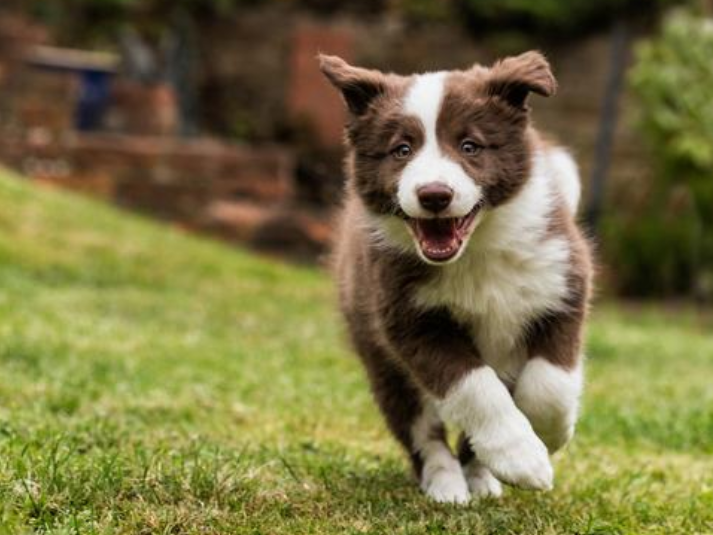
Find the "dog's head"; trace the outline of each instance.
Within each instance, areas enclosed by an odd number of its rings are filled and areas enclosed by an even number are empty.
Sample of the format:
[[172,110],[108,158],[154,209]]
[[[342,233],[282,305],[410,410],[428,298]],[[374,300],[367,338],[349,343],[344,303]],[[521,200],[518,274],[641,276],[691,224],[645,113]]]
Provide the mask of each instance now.
[[431,264],[444,264],[457,260],[465,249],[471,234],[487,211],[496,209],[517,193],[529,176],[531,151],[527,133],[529,121],[527,97],[532,92],[545,96],[554,94],[556,83],[546,59],[539,52],[530,52],[507,58],[488,68],[476,65],[467,70],[430,73],[405,77],[352,66],[335,56],[320,56],[321,69],[332,84],[339,89],[348,107],[347,141],[350,151],[348,162],[353,187],[371,213],[382,218],[385,226],[393,229],[394,224],[407,229],[421,258]]

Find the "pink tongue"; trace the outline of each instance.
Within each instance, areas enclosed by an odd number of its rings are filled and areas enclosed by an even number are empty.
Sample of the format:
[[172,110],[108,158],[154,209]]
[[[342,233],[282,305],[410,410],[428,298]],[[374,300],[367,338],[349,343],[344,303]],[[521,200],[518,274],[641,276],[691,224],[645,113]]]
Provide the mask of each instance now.
[[416,226],[417,234],[425,253],[431,253],[435,256],[447,255],[457,249],[458,245],[458,237],[456,227],[456,219],[452,218],[446,219],[421,219],[417,221]]

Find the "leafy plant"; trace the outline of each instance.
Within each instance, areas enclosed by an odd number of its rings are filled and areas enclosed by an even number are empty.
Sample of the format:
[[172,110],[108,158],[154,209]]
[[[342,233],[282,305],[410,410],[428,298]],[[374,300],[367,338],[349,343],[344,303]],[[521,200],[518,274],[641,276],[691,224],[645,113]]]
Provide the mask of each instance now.
[[601,0],[596,2],[589,0],[537,0],[458,0],[461,9],[467,17],[471,26],[486,29],[494,25],[501,29],[508,26],[523,30],[557,31],[561,34],[569,34],[602,25],[629,14],[642,15],[642,4],[645,5],[646,13],[654,13],[666,6],[674,4],[678,0],[653,0],[646,2],[639,0]]
[[671,15],[665,22],[659,36],[640,45],[636,52],[636,63],[630,75],[631,85],[640,102],[639,130],[649,143],[656,166],[655,181],[650,187],[648,202],[643,212],[634,218],[610,214],[608,242],[619,242],[608,248],[615,251],[614,262],[624,275],[624,289],[638,293],[693,293],[711,298],[713,275],[713,100],[710,89],[713,85],[713,21],[680,11]]

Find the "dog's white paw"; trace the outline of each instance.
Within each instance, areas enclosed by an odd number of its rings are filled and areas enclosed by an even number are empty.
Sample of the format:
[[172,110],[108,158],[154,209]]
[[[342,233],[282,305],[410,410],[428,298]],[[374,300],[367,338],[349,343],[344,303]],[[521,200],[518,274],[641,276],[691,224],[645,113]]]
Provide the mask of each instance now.
[[492,472],[497,479],[521,488],[537,490],[550,490],[553,485],[553,470],[549,458],[547,449],[540,439],[532,432],[511,437],[504,443],[494,444],[490,447],[482,447],[477,450],[478,457]]
[[437,408],[445,421],[453,422],[464,430],[476,458],[488,468],[498,480],[524,488],[546,490],[552,487],[553,471],[549,461],[547,448],[537,436],[530,422],[514,403],[511,394],[492,368],[483,366],[471,372],[459,383],[450,389],[448,394],[438,402]]
[[478,460],[474,459],[464,467],[464,473],[469,490],[472,498],[476,499],[483,498],[498,498],[502,496],[503,491],[501,483],[493,475],[490,470],[483,465]]
[[465,478],[459,466],[457,470],[444,468],[440,468],[424,476],[421,485],[422,489],[427,496],[436,502],[447,503],[465,504],[469,501],[470,496]]

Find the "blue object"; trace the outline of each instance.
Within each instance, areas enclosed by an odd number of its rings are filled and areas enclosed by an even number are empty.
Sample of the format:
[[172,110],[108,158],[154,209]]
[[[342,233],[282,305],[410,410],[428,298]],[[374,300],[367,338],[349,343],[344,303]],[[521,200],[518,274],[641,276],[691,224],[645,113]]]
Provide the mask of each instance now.
[[80,92],[79,97],[75,111],[75,127],[81,131],[86,131],[99,129],[102,125],[102,121],[105,113],[109,105],[110,91],[111,73],[105,71],[91,70],[79,70],[80,80]]
[[104,115],[109,105],[111,93],[110,89],[112,76],[116,73],[118,62],[114,56],[110,54],[42,46],[35,46],[26,57],[27,64],[40,69],[52,71],[68,73],[78,78],[79,84],[79,93],[74,112],[74,127],[84,131],[102,128]]

